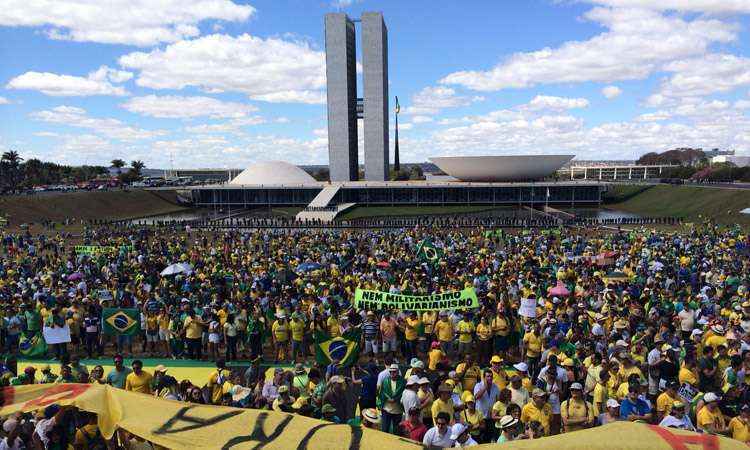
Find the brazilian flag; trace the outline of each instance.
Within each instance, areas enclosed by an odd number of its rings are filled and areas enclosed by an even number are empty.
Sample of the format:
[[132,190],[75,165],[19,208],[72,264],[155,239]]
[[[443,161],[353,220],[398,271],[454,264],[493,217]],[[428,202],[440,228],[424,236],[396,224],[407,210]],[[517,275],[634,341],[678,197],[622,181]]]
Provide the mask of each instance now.
[[104,308],[102,313],[103,333],[107,335],[136,335],[140,330],[140,319],[138,309],[110,308]]
[[432,264],[437,264],[442,258],[444,253],[442,248],[435,246],[429,238],[428,238],[421,241],[417,248],[417,257],[423,260]]
[[46,356],[47,352],[47,344],[44,338],[40,332],[37,332],[30,336],[25,333],[22,334],[19,345],[19,350],[20,354],[27,358],[42,358]]
[[356,329],[347,332],[343,335],[338,337],[332,338],[326,333],[322,331],[316,331],[315,336],[315,346],[317,362],[322,365],[329,365],[335,358],[343,366],[348,366],[357,362],[359,356],[360,346],[360,331]]

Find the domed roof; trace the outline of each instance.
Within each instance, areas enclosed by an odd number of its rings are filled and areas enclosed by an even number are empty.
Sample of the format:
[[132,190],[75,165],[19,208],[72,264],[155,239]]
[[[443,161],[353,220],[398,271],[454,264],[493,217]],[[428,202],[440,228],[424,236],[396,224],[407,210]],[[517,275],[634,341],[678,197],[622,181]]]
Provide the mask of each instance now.
[[256,163],[248,167],[228,183],[234,185],[270,185],[293,184],[305,184],[316,183],[315,179],[301,168],[292,164],[282,161],[267,161]]
[[573,159],[574,155],[500,155],[498,156],[466,156],[444,157],[430,157],[430,161],[439,167],[442,171],[459,180],[469,182],[523,181],[541,179],[552,174],[566,163]]

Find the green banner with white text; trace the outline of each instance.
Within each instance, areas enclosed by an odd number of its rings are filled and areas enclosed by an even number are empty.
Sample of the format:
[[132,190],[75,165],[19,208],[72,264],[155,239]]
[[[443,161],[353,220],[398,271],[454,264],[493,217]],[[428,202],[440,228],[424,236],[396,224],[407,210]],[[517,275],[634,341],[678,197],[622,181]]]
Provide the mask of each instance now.
[[461,309],[471,309],[480,307],[474,288],[468,288],[463,290],[420,296],[404,295],[378,291],[355,289],[355,306],[360,309],[369,310],[431,311]]

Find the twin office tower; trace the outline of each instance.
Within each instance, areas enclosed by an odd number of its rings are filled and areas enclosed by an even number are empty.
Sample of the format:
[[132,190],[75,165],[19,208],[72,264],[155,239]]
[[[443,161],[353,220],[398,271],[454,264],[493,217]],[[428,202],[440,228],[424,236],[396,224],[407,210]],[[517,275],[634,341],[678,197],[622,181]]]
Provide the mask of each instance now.
[[358,138],[357,119],[363,118],[364,140],[365,180],[370,181],[384,181],[389,179],[389,151],[388,116],[389,112],[388,89],[388,60],[387,29],[381,13],[364,13],[360,19],[362,37],[364,98],[357,98],[357,73],[355,23],[345,13],[331,13],[325,15],[325,32],[328,122],[329,167],[331,181],[358,181]]

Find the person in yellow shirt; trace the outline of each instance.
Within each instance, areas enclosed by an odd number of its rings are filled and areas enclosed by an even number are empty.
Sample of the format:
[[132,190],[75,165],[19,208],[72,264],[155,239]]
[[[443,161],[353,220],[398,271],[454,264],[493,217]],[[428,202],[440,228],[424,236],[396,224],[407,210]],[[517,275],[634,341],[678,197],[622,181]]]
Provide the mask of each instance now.
[[134,360],[132,364],[132,373],[128,374],[125,381],[125,390],[147,394],[151,394],[151,383],[153,376],[149,373],[143,370],[143,363],[139,360]]
[[437,365],[446,358],[446,354],[441,348],[439,342],[433,342],[431,345],[431,349],[428,354],[428,368],[430,371],[434,371],[437,369]]
[[546,393],[542,390],[538,388],[535,388],[532,394],[532,400],[522,408],[520,420],[524,425],[528,425],[531,422],[539,422],[543,429],[545,435],[549,435],[550,429],[550,423],[552,412],[551,406],[546,400]]
[[704,338],[703,343],[704,347],[708,346],[716,348],[720,345],[727,345],[727,340],[724,335],[725,331],[723,325],[713,325],[710,329],[710,333],[706,333],[706,337]]
[[679,371],[678,375],[678,379],[680,384],[684,384],[686,383],[692,386],[697,388],[699,383],[698,379],[696,361],[694,357],[689,357],[685,359],[685,360]]
[[606,403],[609,398],[609,393],[608,384],[610,377],[609,371],[602,370],[598,381],[593,390],[593,406],[594,414],[596,417],[605,412]]
[[732,438],[745,443],[750,443],[750,405],[744,404],[741,409],[740,415],[732,418],[729,422],[728,429]]
[[488,316],[482,316],[479,323],[476,325],[477,347],[478,361],[485,366],[488,362],[492,353],[493,346],[492,337],[493,337],[492,328],[487,317]]
[[338,337],[340,334],[340,325],[338,319],[334,316],[336,315],[332,315],[327,319],[326,324],[329,336],[332,338]]
[[410,359],[415,357],[417,354],[417,346],[420,328],[422,324],[418,316],[417,312],[412,311],[404,322],[404,339],[406,354],[405,356]]
[[491,326],[493,335],[493,345],[495,353],[504,356],[509,346],[509,335],[511,330],[509,321],[502,310],[498,310],[491,322]]
[[476,440],[477,440],[484,427],[484,415],[481,410],[476,409],[476,401],[473,394],[466,391],[462,397],[462,400],[467,407],[460,413],[460,419],[468,428],[470,435]]
[[74,443],[73,447],[76,449],[87,450],[95,448],[99,448],[103,445],[106,446],[106,442],[101,433],[98,426],[98,416],[93,413],[83,412],[77,414],[84,414],[86,419],[87,423],[76,431]]
[[275,351],[275,363],[285,360],[289,344],[289,325],[286,319],[286,314],[282,312],[277,315],[277,319],[272,326],[272,335]]
[[560,407],[562,422],[564,426],[564,431],[567,432],[575,431],[587,428],[593,425],[595,417],[592,405],[583,398],[583,386],[579,383],[575,382],[570,385],[570,391],[571,397],[562,403]]
[[187,317],[184,320],[183,327],[185,331],[185,338],[190,359],[202,359],[202,347],[201,342],[202,334],[205,323],[197,316],[192,308],[189,308]]
[[711,392],[704,394],[703,399],[705,403],[703,407],[697,412],[697,427],[707,433],[720,434],[724,434],[727,432],[726,421],[724,416],[718,407],[719,396]]
[[679,382],[673,381],[667,384],[665,391],[658,396],[656,402],[657,422],[659,422],[665,417],[670,414],[673,403],[678,400],[677,390],[679,387]]
[[456,373],[460,381],[464,391],[473,392],[475,386],[479,381],[482,375],[481,368],[475,363],[473,354],[467,353],[464,357],[464,362],[460,363],[456,368]]
[[452,354],[452,350],[451,348],[454,335],[454,329],[453,324],[449,319],[447,311],[440,311],[440,318],[434,327],[434,332],[440,344],[443,351],[448,355]]
[[525,333],[522,340],[527,360],[528,368],[530,374],[536,374],[540,359],[542,348],[542,339],[540,333],[540,328],[539,324],[534,324],[529,331]]
[[496,384],[501,391],[507,387],[508,381],[507,373],[505,371],[502,366],[503,359],[498,355],[494,355],[490,360],[490,369],[493,374],[493,383]]
[[221,401],[224,390],[223,389],[224,384],[229,376],[229,372],[226,368],[225,360],[219,358],[216,362],[216,370],[210,373],[207,385],[211,392],[211,399],[213,404],[217,405],[221,404]]
[[442,384],[438,389],[438,398],[432,402],[431,411],[433,423],[434,421],[435,423],[438,413],[443,412],[447,413],[451,418],[452,423],[454,419],[454,405],[451,397],[452,393],[452,388],[446,384]]
[[456,327],[456,331],[458,334],[458,349],[459,355],[464,355],[472,352],[473,337],[475,330],[475,325],[468,317],[464,316],[459,322]]

